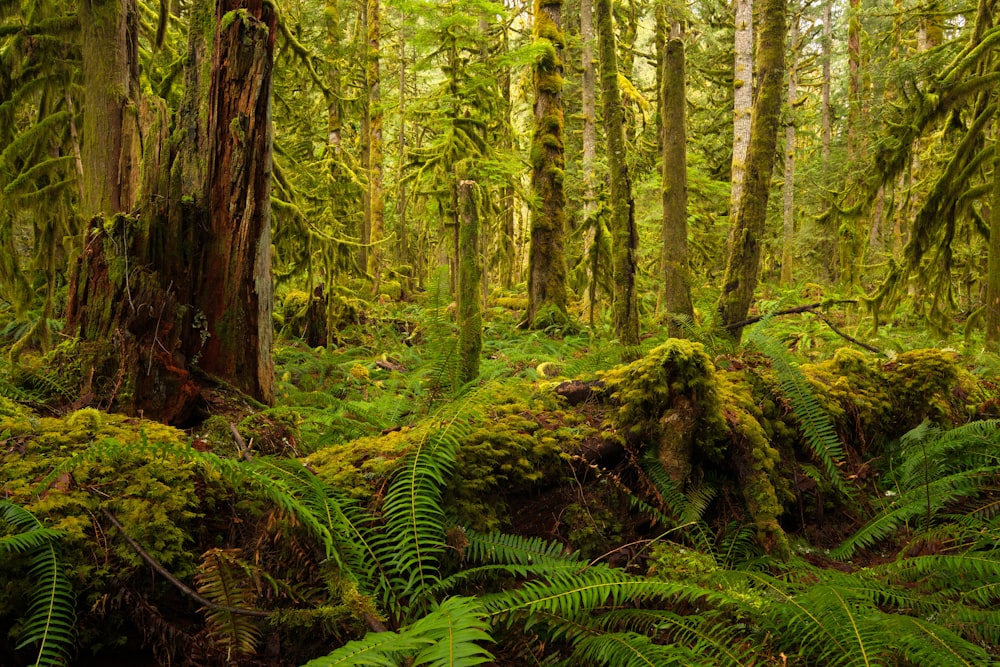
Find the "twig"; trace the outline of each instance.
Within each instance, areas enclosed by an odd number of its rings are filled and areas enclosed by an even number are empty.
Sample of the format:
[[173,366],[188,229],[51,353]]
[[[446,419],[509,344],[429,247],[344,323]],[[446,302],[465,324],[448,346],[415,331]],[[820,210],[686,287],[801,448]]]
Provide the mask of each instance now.
[[843,338],[865,349],[878,355],[883,355],[884,353],[879,349],[863,342],[845,333],[839,329],[823,314],[817,311],[808,311],[819,318],[837,334]]
[[829,302],[820,302],[798,306],[787,309],[749,318],[723,327],[727,330],[739,329],[762,320],[767,317],[805,313],[809,313],[817,317],[830,327],[832,331],[846,340],[880,356],[884,354],[880,349],[865,343],[845,333],[832,323],[818,308],[828,305],[847,303],[856,304],[857,300],[838,300]]
[[119,531],[123,537],[138,555],[144,560],[182,593],[205,607],[228,612],[238,615],[262,618],[268,618],[272,616],[273,612],[220,605],[205,598],[176,578],[129,536],[119,521],[107,509],[102,509],[102,513]]
[[794,307],[757,316],[752,317],[738,322],[726,325],[722,328],[727,330],[740,329],[749,325],[760,321],[768,317],[802,313],[803,312],[811,312],[818,308],[828,305],[842,304],[846,303],[851,304],[856,304],[857,300],[836,300],[838,301],[820,302]]

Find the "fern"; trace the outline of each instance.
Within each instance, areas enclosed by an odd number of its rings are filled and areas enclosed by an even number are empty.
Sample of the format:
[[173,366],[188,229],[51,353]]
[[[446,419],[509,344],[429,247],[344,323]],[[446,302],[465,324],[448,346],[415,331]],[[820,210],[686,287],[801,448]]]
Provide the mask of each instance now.
[[746,339],[770,359],[783,392],[789,399],[793,413],[801,425],[803,437],[812,454],[823,467],[830,483],[847,498],[853,498],[854,492],[845,482],[838,467],[838,462],[844,458],[844,451],[840,439],[828,414],[819,403],[798,364],[783,346],[765,333],[763,326],[757,326]]
[[219,606],[205,610],[208,633],[213,642],[226,647],[229,655],[233,654],[254,655],[262,631],[248,616],[233,613],[232,608],[252,608],[256,596],[248,584],[246,577],[240,576],[237,571],[243,569],[238,562],[240,550],[211,549],[203,555],[201,564],[195,577],[198,592],[204,597]]
[[63,533],[45,528],[31,512],[7,500],[0,500],[0,519],[22,532],[0,539],[0,555],[11,550],[28,555],[28,577],[35,585],[20,631],[20,640],[16,648],[20,649],[37,643],[38,649],[34,663],[36,667],[64,665],[74,644],[75,612],[75,596],[71,586],[62,569],[56,548],[56,541]]
[[405,659],[415,666],[426,665],[433,667],[472,666],[489,662],[493,658],[480,644],[492,642],[480,605],[472,598],[453,597],[446,600],[437,608],[398,632],[387,632],[370,633],[362,639],[350,642],[328,655],[308,662],[305,667],[325,667],[366,665],[395,667]]
[[[995,451],[1000,438],[1000,420],[969,423],[946,432],[925,422],[903,436],[900,441],[899,462],[886,495],[892,499],[881,512],[831,553],[835,558],[850,558],[858,549],[874,546],[908,525],[919,522],[928,530],[944,508],[979,496],[988,490],[997,491],[996,478],[1000,471],[1000,459]],[[987,517],[995,513],[993,500],[977,507],[974,511]]]

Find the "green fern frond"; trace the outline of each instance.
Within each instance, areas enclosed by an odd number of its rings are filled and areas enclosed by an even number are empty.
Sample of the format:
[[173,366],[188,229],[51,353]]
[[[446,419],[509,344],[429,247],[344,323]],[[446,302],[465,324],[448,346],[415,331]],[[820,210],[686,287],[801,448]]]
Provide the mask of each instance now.
[[686,583],[668,582],[633,577],[620,570],[595,564],[575,576],[557,582],[539,581],[526,582],[520,589],[485,596],[483,600],[491,618],[512,620],[516,616],[544,613],[556,618],[573,619],[585,614],[640,603],[662,601],[678,601],[723,604],[733,602],[730,597],[722,593]]
[[564,545],[556,541],[549,541],[539,537],[530,537],[507,534],[496,531],[486,534],[466,529],[467,544],[465,548],[465,557],[468,561],[476,563],[496,563],[530,565],[576,563],[577,570],[584,565],[577,554],[565,552]]
[[610,667],[668,667],[675,666],[692,667],[717,664],[703,660],[693,651],[684,646],[656,644],[647,636],[631,632],[619,632],[602,634],[583,638],[575,645],[573,654],[574,664],[606,665]]
[[36,667],[62,665],[66,663],[75,640],[75,594],[62,569],[56,548],[56,541],[63,533],[45,528],[39,519],[27,510],[7,500],[0,500],[0,519],[22,532],[0,540],[0,555],[8,550],[26,553],[30,558],[28,575],[34,586],[27,612],[23,618],[17,650],[38,643],[35,663]]
[[[996,481],[1000,468],[1000,459],[996,452],[1000,434],[1000,420],[969,423],[946,432],[925,422],[904,435],[900,441],[899,464],[894,471],[894,485],[885,492],[890,499],[881,513],[840,545],[832,554],[836,558],[848,558],[860,548],[871,547],[894,534],[902,527],[920,523],[928,531],[944,510],[960,502],[966,505],[989,490],[996,490]],[[983,503],[973,504],[971,511],[987,518],[996,514],[996,499],[988,497]]]
[[204,609],[209,637],[218,645],[226,647],[229,652],[245,655],[254,655],[261,635],[261,628],[248,616],[232,613],[231,608],[252,608],[256,597],[254,590],[245,577],[240,575],[243,569],[237,561],[241,552],[237,549],[211,549],[204,554],[195,579],[199,594],[220,607]]
[[395,667],[405,660],[412,660],[408,664],[436,667],[472,666],[489,662],[493,658],[480,644],[493,642],[488,632],[482,609],[473,598],[452,597],[446,600],[437,608],[398,632],[386,632],[370,633],[360,640],[352,641],[328,655],[308,662],[304,667],[368,666]]
[[831,484],[848,499],[854,497],[854,491],[844,480],[837,463],[844,458],[843,446],[829,416],[817,399],[797,362],[781,344],[766,334],[762,326],[757,326],[746,339],[770,359],[782,390],[789,399],[793,413],[800,423],[803,437],[812,454],[823,467]]
[[456,449],[454,440],[442,432],[421,443],[416,450],[407,456],[404,463],[391,482],[383,503],[384,533],[373,540],[375,551],[386,570],[388,579],[384,593],[384,600],[411,605],[419,604],[423,595],[439,583],[438,559],[445,548],[445,517],[441,505],[442,489],[455,461]]

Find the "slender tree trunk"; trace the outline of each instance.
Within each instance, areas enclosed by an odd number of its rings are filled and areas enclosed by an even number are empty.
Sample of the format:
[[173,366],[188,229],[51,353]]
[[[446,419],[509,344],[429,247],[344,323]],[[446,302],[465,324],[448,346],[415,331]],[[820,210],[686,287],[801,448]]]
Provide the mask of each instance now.
[[459,200],[460,250],[458,261],[459,275],[458,307],[459,331],[459,382],[465,384],[474,380],[479,376],[480,355],[482,347],[482,298],[480,288],[482,271],[479,234],[479,210],[476,194],[477,184],[471,180],[461,179],[458,183]]
[[753,101],[753,0],[735,0],[734,77],[734,117],[733,152],[731,176],[730,223],[736,220],[742,200],[751,131],[751,120]]
[[[859,154],[858,128],[861,115],[861,27],[860,18],[861,0],[849,0],[848,55],[848,81],[847,158],[850,163],[855,163]],[[865,221],[863,216],[857,215],[841,226],[839,261],[840,282],[847,287],[854,287],[858,285],[860,266],[863,260],[864,241],[867,235],[863,233]],[[853,201],[849,198],[847,205],[852,207]]]
[[531,212],[528,285],[529,301],[527,323],[534,328],[567,321],[567,296],[564,248],[565,222],[565,196],[563,186],[565,162],[563,138],[564,119],[562,106],[563,68],[562,54],[564,39],[561,28],[562,0],[535,0],[533,35],[539,51],[534,64],[533,78],[535,97],[535,124],[531,148],[532,188],[537,200]]
[[614,302],[613,307],[615,332],[629,357],[639,342],[639,323],[636,287],[638,235],[634,214],[631,180],[625,155],[624,120],[618,87],[618,70],[610,0],[595,0],[605,128],[607,140],[607,158],[610,177],[611,223],[613,262]]
[[[661,170],[663,215],[662,249],[664,280],[664,303],[668,318],[668,332],[673,337],[683,337],[683,329],[678,318],[693,319],[693,307],[690,294],[687,227],[686,98],[684,34],[683,23],[675,17],[663,16],[663,23],[670,26],[665,37],[661,72],[660,113],[663,125]],[[665,14],[674,12],[667,8],[667,0],[661,0],[658,10]]]
[[[1000,138],[994,139],[996,146],[994,156],[993,183],[993,189],[990,213],[990,228],[986,290],[985,319],[985,339],[988,348],[994,351],[1000,350]],[[1000,127],[1000,111],[994,124]]]
[[[398,152],[396,176],[397,184],[397,199],[396,203],[397,225],[399,242],[397,246],[396,259],[397,266],[405,267],[410,265],[409,237],[407,228],[406,185],[403,177],[407,156],[406,129],[407,109],[407,75],[405,15],[400,22],[401,28],[399,38],[399,109]],[[404,269],[405,274],[401,279],[404,296],[413,289],[413,271]]]
[[800,47],[799,40],[799,13],[794,13],[790,29],[790,41],[792,45],[788,70],[787,111],[785,122],[784,180],[783,189],[783,230],[780,284],[787,287],[792,284],[793,277],[795,229],[794,203],[795,197],[795,152],[796,130],[795,124],[798,75],[797,60]]
[[381,29],[381,9],[379,0],[367,0],[367,36],[368,48],[366,62],[366,82],[368,94],[368,121],[369,145],[368,159],[369,205],[370,220],[368,241],[370,245],[367,270],[373,281],[373,290],[376,295],[381,287],[383,256],[381,245],[384,236],[385,198],[383,183],[383,128],[384,118],[381,99],[380,55]]
[[[760,273],[761,245],[765,227],[767,207],[779,127],[784,70],[784,52],[786,33],[786,5],[784,0],[764,0],[761,4],[761,26],[756,61],[759,85],[753,108],[750,145],[742,203],[729,235],[725,277],[718,307],[721,326],[728,327],[746,319]],[[728,330],[738,342],[742,333],[742,326]]]
[[582,67],[581,86],[583,123],[582,132],[582,165],[584,188],[583,214],[585,227],[583,238],[582,256],[587,267],[587,294],[586,305],[591,326],[594,326],[596,304],[593,296],[596,277],[593,265],[589,260],[594,247],[596,227],[596,221],[592,219],[596,210],[595,173],[596,143],[596,105],[595,72],[593,57],[594,32],[593,27],[593,0],[581,0],[580,7],[581,15]]
[[822,127],[821,151],[824,174],[828,173],[832,140],[831,85],[832,76],[831,72],[832,52],[832,10],[833,0],[824,0],[823,8],[822,55],[821,107]]

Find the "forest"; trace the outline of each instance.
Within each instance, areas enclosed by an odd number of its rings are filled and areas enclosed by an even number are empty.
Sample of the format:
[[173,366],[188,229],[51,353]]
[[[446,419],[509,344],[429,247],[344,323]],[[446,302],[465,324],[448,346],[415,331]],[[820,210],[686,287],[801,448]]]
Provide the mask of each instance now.
[[1000,666],[1000,2],[986,0],[386,0],[0,0],[0,666],[608,666]]

